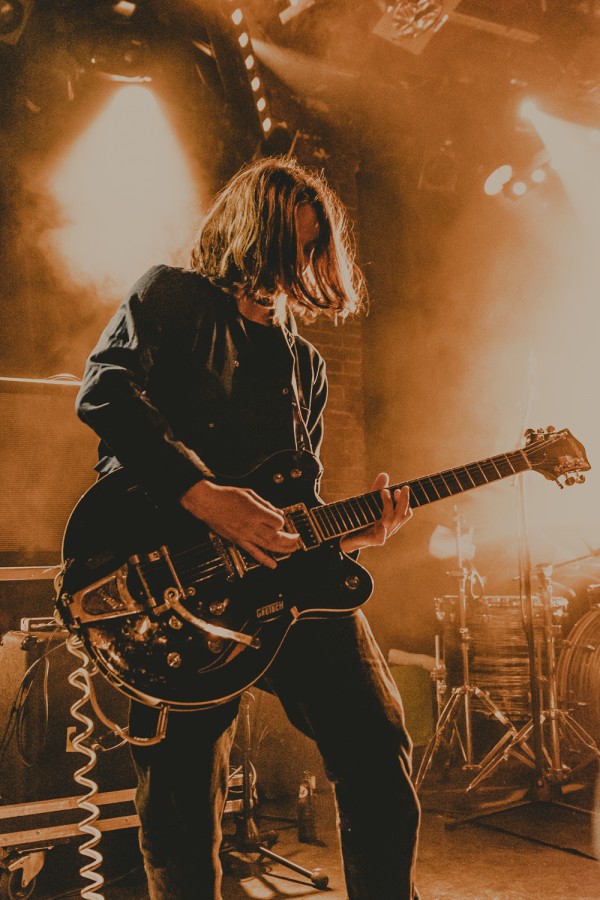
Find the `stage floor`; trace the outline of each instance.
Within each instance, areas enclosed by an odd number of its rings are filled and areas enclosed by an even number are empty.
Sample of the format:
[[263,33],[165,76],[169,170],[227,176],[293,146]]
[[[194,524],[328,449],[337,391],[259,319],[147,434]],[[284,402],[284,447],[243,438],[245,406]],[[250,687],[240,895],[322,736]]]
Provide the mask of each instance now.
[[[462,798],[455,781],[445,789],[434,785],[422,792],[424,809],[417,882],[423,900],[600,900],[600,862],[584,854],[592,851],[590,817],[552,803],[529,806],[449,829],[447,816],[431,808]],[[278,864],[269,864],[270,872],[254,856],[235,853],[226,857],[224,896],[227,900],[281,900],[289,897],[346,899],[334,821],[334,804],[326,786],[315,795],[317,837],[322,845],[299,843],[295,820],[295,800],[263,804],[262,830],[275,830],[279,835],[273,850],[307,869],[319,869],[329,877],[329,888],[319,890],[300,876]],[[106,840],[105,886],[102,890],[107,900],[146,900],[147,894],[132,830]],[[73,847],[52,850],[33,898],[78,897],[77,869],[79,864]],[[593,792],[589,788],[564,796],[565,801],[574,805],[590,800]],[[509,799],[510,793],[502,788],[502,799]],[[197,900],[205,900],[200,889]]]

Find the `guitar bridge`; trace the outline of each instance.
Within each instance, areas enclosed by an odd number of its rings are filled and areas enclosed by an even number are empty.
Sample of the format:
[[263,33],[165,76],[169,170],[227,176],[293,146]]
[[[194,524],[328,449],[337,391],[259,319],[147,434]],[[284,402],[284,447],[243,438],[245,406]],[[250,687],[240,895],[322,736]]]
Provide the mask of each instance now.
[[111,574],[76,592],[64,599],[68,602],[69,613],[75,623],[84,624],[145,612],[142,606],[131,594],[127,584],[128,566],[124,565]]

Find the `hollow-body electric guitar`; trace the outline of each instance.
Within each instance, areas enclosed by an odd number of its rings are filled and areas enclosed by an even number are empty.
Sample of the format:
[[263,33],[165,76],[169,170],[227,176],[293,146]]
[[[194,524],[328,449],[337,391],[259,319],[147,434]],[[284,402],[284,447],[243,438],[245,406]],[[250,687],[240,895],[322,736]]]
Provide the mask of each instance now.
[[[273,660],[290,627],[300,618],[348,614],[368,600],[374,583],[365,568],[340,551],[339,539],[379,520],[383,507],[379,491],[323,505],[315,490],[321,470],[319,461],[308,451],[283,451],[272,456],[245,477],[221,482],[252,489],[285,512],[286,527],[301,536],[302,549],[279,561],[275,570],[261,565],[242,549],[222,539],[176,504],[159,506],[120,469],[96,482],[79,501],[68,522],[63,545],[63,561],[56,610],[69,630],[80,637],[101,672],[122,692],[147,704],[187,710],[217,705],[241,693],[262,675]],[[419,507],[528,470],[536,470],[549,479],[570,484],[583,481],[582,472],[590,468],[583,446],[566,429],[529,432],[525,448],[410,481],[411,507]]]

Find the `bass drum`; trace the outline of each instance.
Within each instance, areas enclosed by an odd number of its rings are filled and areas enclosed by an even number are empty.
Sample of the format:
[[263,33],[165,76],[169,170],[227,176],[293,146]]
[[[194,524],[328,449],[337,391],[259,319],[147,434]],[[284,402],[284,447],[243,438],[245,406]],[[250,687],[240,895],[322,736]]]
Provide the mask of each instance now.
[[560,654],[557,667],[557,678],[559,698],[597,743],[600,742],[600,607],[594,606],[576,623],[565,642]]

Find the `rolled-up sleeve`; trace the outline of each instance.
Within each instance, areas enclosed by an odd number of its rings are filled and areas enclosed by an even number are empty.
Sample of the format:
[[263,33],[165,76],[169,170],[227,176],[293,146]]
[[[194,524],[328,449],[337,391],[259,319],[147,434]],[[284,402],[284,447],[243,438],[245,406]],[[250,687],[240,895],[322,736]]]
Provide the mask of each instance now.
[[158,494],[179,497],[193,484],[213,474],[196,453],[176,438],[163,414],[151,401],[146,392],[149,375],[155,363],[169,306],[176,301],[172,288],[172,271],[165,267],[154,267],[136,284],[127,300],[118,309],[105,329],[88,360],[76,404],[78,416],[95,431],[120,464],[126,467],[134,478]]

